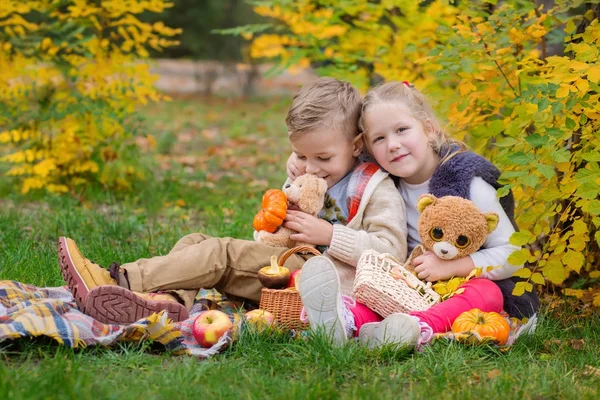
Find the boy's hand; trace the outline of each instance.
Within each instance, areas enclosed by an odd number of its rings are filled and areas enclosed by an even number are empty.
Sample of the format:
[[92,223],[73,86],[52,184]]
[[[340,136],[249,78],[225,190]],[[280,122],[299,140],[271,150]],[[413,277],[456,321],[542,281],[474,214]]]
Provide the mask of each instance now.
[[284,227],[291,229],[297,232],[289,236],[292,240],[315,245],[321,245],[330,246],[333,234],[333,225],[332,225],[326,221],[301,211],[288,210],[285,220]]
[[443,260],[438,257],[432,251],[427,251],[420,256],[416,257],[413,261],[417,275],[420,279],[432,282],[440,280],[446,280],[455,276],[466,277],[475,267],[471,258],[467,256],[456,260]]
[[286,168],[288,176],[291,180],[295,180],[298,176],[302,175],[305,173],[305,169],[301,163],[299,163],[297,157],[295,153],[292,153],[289,157],[286,164]]

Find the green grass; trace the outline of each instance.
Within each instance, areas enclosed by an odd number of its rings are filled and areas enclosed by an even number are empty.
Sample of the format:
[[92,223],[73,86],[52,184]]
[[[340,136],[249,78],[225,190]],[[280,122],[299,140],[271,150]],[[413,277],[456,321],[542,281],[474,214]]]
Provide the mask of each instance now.
[[[125,344],[109,348],[67,349],[47,339],[22,340],[0,343],[0,399],[127,398],[140,399],[187,398],[479,398],[526,398],[531,399],[600,398],[600,319],[596,314],[561,306],[543,309],[536,335],[520,339],[506,354],[489,347],[470,347],[439,341],[422,353],[390,348],[371,351],[352,343],[343,348],[331,348],[321,334],[301,341],[285,335],[247,333],[223,354],[209,360],[172,356],[156,343]],[[0,178],[0,279],[13,279],[42,286],[63,285],[56,259],[56,242],[59,235],[74,237],[87,256],[103,265],[166,253],[181,236],[197,230],[218,236],[251,237],[251,219],[257,209],[262,192],[268,187],[277,187],[285,175],[283,167],[289,151],[283,122],[287,102],[260,100],[243,103],[211,99],[187,99],[143,110],[149,121],[149,133],[156,137],[158,162],[149,181],[129,194],[112,194],[93,187],[86,189],[81,200],[48,196],[22,197],[5,178]]]

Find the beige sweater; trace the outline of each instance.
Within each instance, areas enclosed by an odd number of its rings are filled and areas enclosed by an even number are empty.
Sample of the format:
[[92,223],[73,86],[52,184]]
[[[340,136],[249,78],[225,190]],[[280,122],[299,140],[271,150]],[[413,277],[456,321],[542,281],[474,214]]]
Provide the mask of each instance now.
[[332,243],[325,253],[335,264],[339,273],[343,294],[353,296],[352,289],[358,261],[363,251],[371,249],[384,253],[389,253],[399,260],[405,260],[407,256],[407,226],[405,204],[393,182],[386,172],[379,170],[370,180],[361,199],[358,211],[353,219],[346,226],[339,224],[334,224]]

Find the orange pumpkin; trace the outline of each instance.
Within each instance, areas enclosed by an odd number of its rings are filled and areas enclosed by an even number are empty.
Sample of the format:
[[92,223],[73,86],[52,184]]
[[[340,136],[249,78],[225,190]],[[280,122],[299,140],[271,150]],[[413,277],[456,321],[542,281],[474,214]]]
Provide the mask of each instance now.
[[287,212],[287,197],[281,190],[275,189],[271,189],[266,191],[262,199],[262,208],[253,219],[253,226],[256,231],[261,231],[263,230],[272,233],[282,224]]
[[482,338],[492,338],[498,345],[503,345],[507,342],[510,332],[510,327],[506,319],[496,312],[484,312],[476,308],[469,311],[464,312],[456,318],[452,326],[452,332],[455,333],[477,332]]

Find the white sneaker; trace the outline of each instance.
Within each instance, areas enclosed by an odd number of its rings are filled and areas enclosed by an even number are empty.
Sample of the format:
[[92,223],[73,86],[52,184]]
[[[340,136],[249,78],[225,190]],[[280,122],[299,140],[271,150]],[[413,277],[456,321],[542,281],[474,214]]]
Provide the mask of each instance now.
[[340,280],[334,264],[327,258],[323,256],[317,256],[309,259],[302,268],[299,281],[299,291],[303,304],[306,313],[312,329],[317,330],[324,329],[336,345],[343,345],[347,340],[347,332],[345,318],[345,308],[341,294],[340,284]]
[[363,324],[360,328],[358,337],[360,343],[370,348],[375,348],[387,344],[396,344],[402,346],[417,347],[421,333],[421,328],[417,319],[407,314],[396,313],[388,316],[383,321]]

